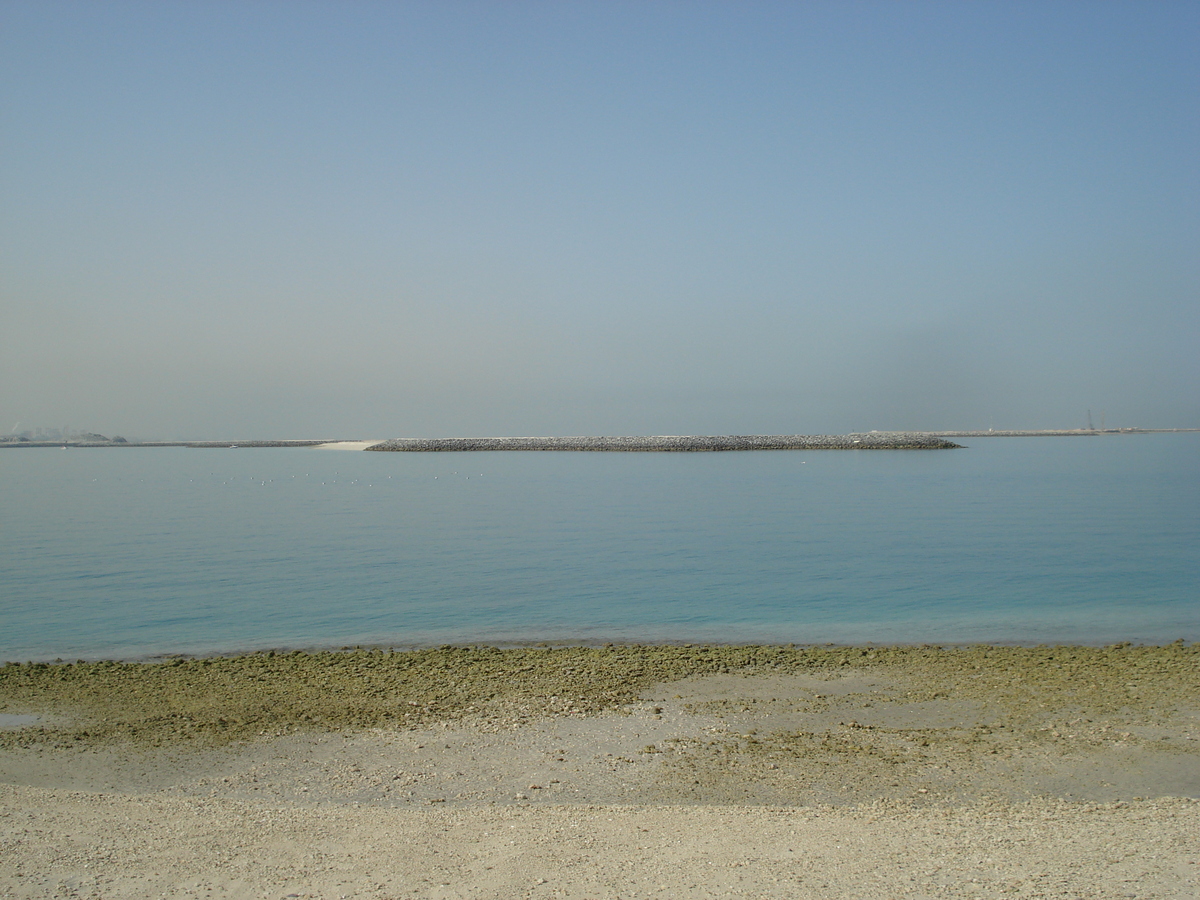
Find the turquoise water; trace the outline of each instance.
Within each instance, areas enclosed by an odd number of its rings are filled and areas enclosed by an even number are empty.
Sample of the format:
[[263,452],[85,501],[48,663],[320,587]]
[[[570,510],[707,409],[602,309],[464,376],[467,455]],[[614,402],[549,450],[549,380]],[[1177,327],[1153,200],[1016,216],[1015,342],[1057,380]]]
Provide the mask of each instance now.
[[124,658],[267,648],[537,641],[922,642],[1162,642],[1200,639],[1200,434],[974,439],[958,451],[787,451],[707,454],[601,453],[380,454],[299,449],[21,449],[0,451],[0,659]]

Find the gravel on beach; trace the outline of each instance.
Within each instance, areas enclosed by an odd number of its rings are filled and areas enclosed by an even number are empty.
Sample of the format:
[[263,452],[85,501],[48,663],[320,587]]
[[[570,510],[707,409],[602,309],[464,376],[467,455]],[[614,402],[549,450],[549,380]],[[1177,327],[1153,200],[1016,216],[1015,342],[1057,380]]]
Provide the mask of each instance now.
[[279,652],[140,663],[10,664],[0,668],[0,717],[23,717],[0,738],[0,897],[243,897],[854,897],[1191,898],[1200,893],[1200,646],[1181,642],[1164,647],[738,647],[734,646],[450,647],[412,651]]
[[50,720],[39,727],[0,732],[0,747],[17,743],[92,743],[115,740],[152,743],[183,739],[211,744],[299,731],[403,727],[465,719],[505,722],[566,713],[576,715],[618,708],[654,685],[707,675],[753,676],[802,674],[822,677],[849,671],[904,679],[906,702],[952,699],[986,703],[1003,709],[1006,721],[1036,722],[1046,701],[1107,713],[1123,709],[1166,710],[1195,700],[1200,692],[1200,644],[1177,643],[1161,647],[1118,645],[1107,647],[814,647],[687,645],[578,646],[509,648],[448,646],[421,650],[349,649],[338,651],[271,651],[228,657],[190,658],[179,656],[156,662],[7,663],[0,668],[0,713],[38,712]]

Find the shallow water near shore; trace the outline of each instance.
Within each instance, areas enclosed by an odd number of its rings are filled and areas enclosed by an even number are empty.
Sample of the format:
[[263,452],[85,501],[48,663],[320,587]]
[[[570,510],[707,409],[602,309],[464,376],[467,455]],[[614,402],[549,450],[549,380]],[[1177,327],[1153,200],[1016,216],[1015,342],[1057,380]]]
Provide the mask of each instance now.
[[443,454],[332,453],[313,449],[92,449],[11,451],[0,455],[0,659],[109,658],[355,644],[410,646],[450,643],[693,641],[789,643],[1153,643],[1200,639],[1200,434],[976,439],[949,451],[777,451],[718,454],[469,453]]

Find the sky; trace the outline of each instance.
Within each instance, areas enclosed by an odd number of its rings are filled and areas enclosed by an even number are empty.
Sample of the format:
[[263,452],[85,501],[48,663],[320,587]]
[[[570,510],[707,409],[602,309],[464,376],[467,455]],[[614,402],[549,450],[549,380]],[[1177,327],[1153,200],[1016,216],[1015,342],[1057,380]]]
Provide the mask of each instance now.
[[53,426],[149,439],[371,438],[488,435],[845,433],[850,431],[1032,428],[1109,427],[1200,427],[1200,5],[1193,2],[608,2],[71,2],[0,2],[0,432]]

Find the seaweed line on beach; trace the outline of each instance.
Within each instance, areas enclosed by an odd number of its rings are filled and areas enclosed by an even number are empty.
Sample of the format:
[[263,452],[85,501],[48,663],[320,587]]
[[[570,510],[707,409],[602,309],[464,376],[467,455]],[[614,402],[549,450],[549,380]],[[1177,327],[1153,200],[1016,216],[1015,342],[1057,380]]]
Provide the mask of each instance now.
[[[534,648],[452,647],[411,651],[378,650],[265,652],[232,657],[172,658],[162,662],[9,663],[0,668],[0,713],[40,715],[41,725],[0,732],[0,746],[81,746],[112,742],[158,745],[175,742],[214,745],[293,733],[400,729],[465,720],[500,727],[560,715],[585,716],[631,704],[649,687],[707,675],[812,675],[829,678],[853,671],[903,679],[903,693],[887,702],[979,701],[998,709],[1005,727],[1036,729],[1045,710],[1072,709],[1148,722],[1195,703],[1200,695],[1200,645],[1181,642],[1166,646],[1058,647],[882,647],[676,646],[672,645]],[[776,736],[770,746],[779,752],[807,739]]]

